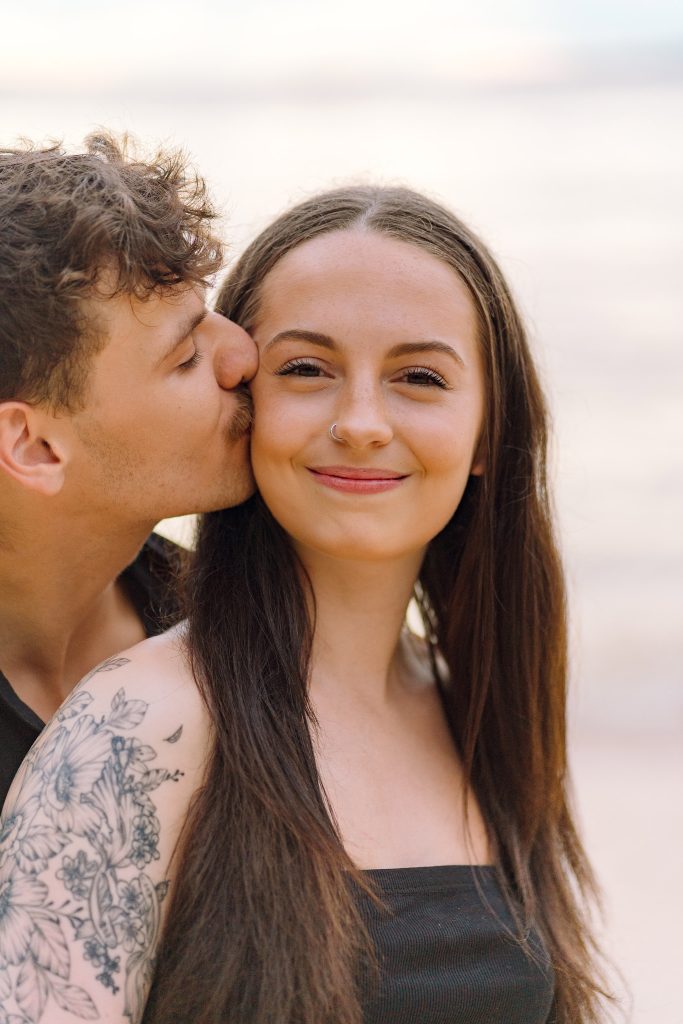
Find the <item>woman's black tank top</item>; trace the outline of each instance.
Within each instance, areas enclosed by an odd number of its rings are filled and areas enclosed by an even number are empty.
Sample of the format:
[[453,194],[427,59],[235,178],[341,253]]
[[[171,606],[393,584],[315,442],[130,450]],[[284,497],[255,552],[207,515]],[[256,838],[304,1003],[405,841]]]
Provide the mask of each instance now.
[[543,944],[535,933],[529,935],[527,952],[515,937],[514,924],[492,867],[449,866],[370,870],[365,873],[374,882],[387,910],[382,912],[364,895],[359,903],[379,960],[379,979],[362,985],[365,1024],[552,1024],[553,974]]

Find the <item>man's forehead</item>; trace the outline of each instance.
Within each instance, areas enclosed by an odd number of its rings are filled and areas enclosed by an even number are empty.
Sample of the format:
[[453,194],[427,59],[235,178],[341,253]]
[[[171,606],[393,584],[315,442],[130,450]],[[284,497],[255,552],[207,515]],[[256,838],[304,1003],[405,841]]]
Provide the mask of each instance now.
[[155,290],[144,296],[140,296],[127,292],[115,294],[99,292],[86,299],[87,314],[107,337],[109,341],[119,340],[142,341],[147,345],[165,348],[172,339],[181,337],[192,329],[193,322],[204,313],[206,308],[204,287],[192,284],[181,283],[161,290]]

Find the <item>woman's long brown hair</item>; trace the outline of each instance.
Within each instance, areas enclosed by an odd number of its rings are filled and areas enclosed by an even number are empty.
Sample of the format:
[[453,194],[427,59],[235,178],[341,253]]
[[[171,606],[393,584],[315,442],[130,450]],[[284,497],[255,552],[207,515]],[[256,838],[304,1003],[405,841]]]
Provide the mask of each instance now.
[[[450,212],[424,197],[404,189],[355,187],[318,195],[281,216],[250,245],[222,286],[218,310],[250,330],[257,320],[261,285],[273,266],[298,244],[327,232],[352,229],[379,232],[422,248],[452,268],[468,286],[477,311],[488,395],[484,434],[486,473],[471,480],[452,520],[430,544],[416,589],[428,637],[450,669],[443,700],[468,783],[476,794],[489,827],[503,889],[518,910],[519,941],[533,925],[542,935],[555,970],[555,1024],[591,1024],[599,1020],[601,986],[586,908],[595,894],[594,881],[576,830],[568,800],[565,715],[567,674],[565,596],[562,569],[554,537],[546,474],[547,417],[544,399],[520,319],[499,268],[481,241]],[[146,1020],[191,1024],[359,1024],[362,1017],[356,981],[371,955],[350,880],[365,883],[343,849],[321,788],[311,740],[312,718],[306,694],[312,631],[304,578],[285,534],[256,495],[247,504],[203,517],[190,589],[188,653],[215,726],[205,785],[197,797],[184,833],[174,897]]]

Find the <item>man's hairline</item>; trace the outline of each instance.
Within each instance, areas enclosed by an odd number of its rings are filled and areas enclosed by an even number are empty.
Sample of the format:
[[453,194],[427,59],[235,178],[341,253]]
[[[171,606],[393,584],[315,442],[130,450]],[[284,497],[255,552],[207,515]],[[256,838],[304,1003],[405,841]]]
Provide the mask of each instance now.
[[[92,286],[76,300],[79,312],[76,340],[71,352],[71,358],[76,357],[77,375],[81,378],[78,386],[67,402],[61,402],[49,395],[42,399],[35,399],[19,395],[0,400],[0,404],[11,401],[22,402],[37,408],[41,407],[56,416],[65,415],[74,416],[88,408],[94,361],[114,339],[110,324],[106,323],[98,312],[104,304],[118,298],[128,298],[131,310],[135,315],[134,303],[144,303],[156,296],[172,293],[179,288],[186,290],[202,287],[206,290],[207,286],[188,278],[171,285],[153,284],[145,294],[139,295],[132,289],[98,290],[102,280],[102,272],[100,269]],[[56,365],[58,373],[70,361],[68,355]],[[66,378],[73,379],[73,372]]]

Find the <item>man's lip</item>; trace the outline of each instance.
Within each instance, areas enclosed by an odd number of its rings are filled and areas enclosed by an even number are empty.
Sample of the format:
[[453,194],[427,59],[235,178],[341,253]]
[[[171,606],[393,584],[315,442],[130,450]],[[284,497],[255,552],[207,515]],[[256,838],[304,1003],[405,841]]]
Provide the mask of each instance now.
[[347,467],[349,466],[312,466],[308,467],[311,472],[326,476],[337,477],[347,479],[370,480],[400,479],[404,478],[407,474],[403,474],[393,470],[373,468]]

